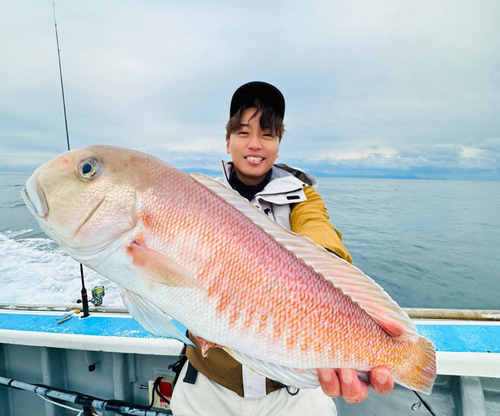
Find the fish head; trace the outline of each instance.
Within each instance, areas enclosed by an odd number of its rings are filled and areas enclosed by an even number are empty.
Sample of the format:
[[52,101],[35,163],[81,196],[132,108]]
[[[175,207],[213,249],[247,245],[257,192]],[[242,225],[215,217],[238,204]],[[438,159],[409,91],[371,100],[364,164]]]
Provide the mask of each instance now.
[[66,152],[39,167],[28,180],[22,194],[24,201],[39,223],[43,231],[73,257],[86,264],[98,253],[112,246],[116,246],[116,242],[132,231],[138,222],[138,203],[137,192],[147,186],[143,179],[147,165],[133,151],[109,146],[92,146]]

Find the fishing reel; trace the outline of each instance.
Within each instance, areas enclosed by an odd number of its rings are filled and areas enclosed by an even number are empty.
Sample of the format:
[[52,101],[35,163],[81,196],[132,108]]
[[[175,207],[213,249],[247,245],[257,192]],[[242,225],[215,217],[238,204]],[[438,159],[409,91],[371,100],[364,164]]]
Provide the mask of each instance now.
[[94,304],[94,306],[100,306],[102,305],[105,294],[105,290],[104,286],[100,285],[101,286],[95,286],[91,291],[92,295],[92,299],[88,300]]

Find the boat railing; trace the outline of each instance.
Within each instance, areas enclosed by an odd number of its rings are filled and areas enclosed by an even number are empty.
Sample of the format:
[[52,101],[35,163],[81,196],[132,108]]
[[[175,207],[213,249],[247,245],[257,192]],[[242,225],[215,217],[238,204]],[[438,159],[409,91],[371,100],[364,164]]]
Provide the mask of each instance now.
[[[451,309],[433,308],[401,308],[413,319],[437,319],[460,320],[499,321],[500,321],[500,310]],[[14,304],[0,303],[0,309],[24,311],[47,311],[62,312],[74,310],[80,308],[80,304],[57,305],[45,304]],[[89,308],[89,312],[102,313],[129,314],[124,306],[95,306]]]

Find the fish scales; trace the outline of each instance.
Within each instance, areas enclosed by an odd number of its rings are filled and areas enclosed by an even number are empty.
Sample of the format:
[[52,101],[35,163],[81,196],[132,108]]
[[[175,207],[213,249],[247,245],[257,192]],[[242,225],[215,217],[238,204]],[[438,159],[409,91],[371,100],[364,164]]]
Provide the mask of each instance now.
[[[24,198],[45,231],[71,255],[77,259],[84,251],[86,264],[124,287],[124,301],[134,317],[150,331],[163,333],[159,323],[163,313],[172,316],[198,336],[225,348],[242,362],[249,364],[265,375],[271,374],[286,382],[291,380],[285,373],[308,374],[318,386],[314,368],[355,368],[366,372],[378,365],[386,365],[400,384],[428,392],[435,376],[435,353],[431,343],[418,335],[412,323],[380,287],[354,267],[303,238],[290,233],[274,223],[230,190],[208,178],[188,175],[150,156],[129,150],[104,146],[95,146],[70,152],[41,167],[28,182]],[[91,178],[79,178],[82,163],[95,163],[98,174]],[[394,333],[394,319],[404,327],[404,334]],[[97,239],[101,240],[92,259],[92,244]],[[73,216],[86,218],[80,226]],[[75,208],[76,203],[88,208]]]
[[[150,231],[158,237],[166,236],[164,250],[182,263],[198,263],[193,272],[207,290],[207,297],[215,299],[217,318],[229,322],[220,330],[234,335],[240,341],[250,337],[256,339],[251,345],[238,347],[242,351],[250,355],[258,342],[265,349],[274,349],[281,352],[270,358],[276,363],[304,368],[331,365],[331,357],[343,347],[331,341],[339,339],[335,332],[341,331],[354,344],[345,346],[349,352],[346,356],[337,358],[336,367],[354,367],[366,370],[374,363],[366,363],[361,345],[374,328],[384,339],[386,333],[342,294],[260,229],[252,222],[228,205],[219,203],[219,198],[196,184],[187,182],[183,185],[184,189],[191,189],[179,203],[174,205],[169,201],[169,208],[176,213],[159,222],[161,228]],[[203,256],[204,247],[212,247],[217,256]],[[160,183],[182,183],[181,178],[176,177]],[[180,249],[175,249],[174,239],[181,239]],[[377,351],[383,350],[380,343],[372,348]],[[313,353],[304,355],[312,345]],[[289,351],[289,357],[283,356],[282,351]],[[157,211],[159,207],[151,206],[151,212]],[[214,267],[220,263],[226,266],[222,268]],[[200,215],[199,206],[206,211]],[[169,245],[175,252],[170,254]],[[149,211],[146,203],[145,212]]]

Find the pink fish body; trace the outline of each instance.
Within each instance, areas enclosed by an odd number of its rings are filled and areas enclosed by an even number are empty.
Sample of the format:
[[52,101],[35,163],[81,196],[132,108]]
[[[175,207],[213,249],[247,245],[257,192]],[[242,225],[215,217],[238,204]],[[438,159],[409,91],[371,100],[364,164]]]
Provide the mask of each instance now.
[[431,342],[420,336],[405,312],[370,278],[353,266],[310,241],[287,230],[267,217],[230,189],[208,177],[186,174],[151,156],[135,151],[108,146],[93,146],[65,153],[39,168],[27,182],[23,197],[44,231],[72,257],[121,285],[125,304],[133,317],[152,333],[188,341],[170,322],[169,316],[177,320],[209,345],[222,346],[239,361],[262,374],[289,385],[302,388],[319,386],[315,368],[352,368],[366,372],[379,365],[389,366],[397,383],[429,394],[436,376],[435,349]]

